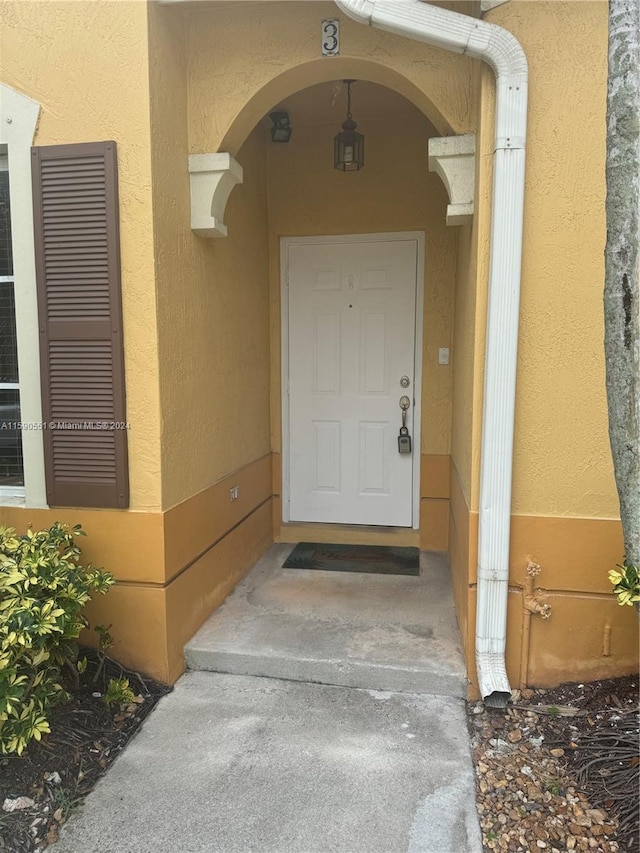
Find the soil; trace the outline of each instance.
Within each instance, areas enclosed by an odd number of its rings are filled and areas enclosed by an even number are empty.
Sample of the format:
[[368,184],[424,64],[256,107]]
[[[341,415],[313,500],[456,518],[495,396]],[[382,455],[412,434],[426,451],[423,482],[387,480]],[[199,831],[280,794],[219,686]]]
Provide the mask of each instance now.
[[515,691],[509,706],[503,710],[485,708],[481,703],[469,704],[469,721],[476,775],[477,803],[485,851],[511,851],[515,853],[559,853],[566,850],[591,851],[598,853],[640,853],[639,796],[640,784],[638,682],[637,676],[580,684],[564,684],[557,688]]
[[[58,829],[65,821],[71,809],[85,797],[132,737],[162,696],[172,689],[126,669],[116,662],[103,656],[104,662],[101,669],[99,655],[91,649],[82,649],[80,657],[87,656],[87,670],[82,674],[79,689],[72,690],[69,685],[64,685],[72,696],[71,701],[52,710],[49,719],[51,732],[39,742],[32,740],[21,756],[0,756],[0,803],[24,797],[34,804],[14,811],[0,810],[0,852],[5,853],[30,853],[43,850],[57,839]],[[103,698],[110,678],[128,678],[137,701],[126,706],[107,705]]]

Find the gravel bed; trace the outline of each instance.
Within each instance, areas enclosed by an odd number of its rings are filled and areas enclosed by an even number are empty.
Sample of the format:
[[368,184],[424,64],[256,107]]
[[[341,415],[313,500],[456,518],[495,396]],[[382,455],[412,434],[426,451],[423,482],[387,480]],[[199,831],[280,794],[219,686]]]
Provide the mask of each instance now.
[[485,851],[510,851],[514,853],[560,853],[564,851],[593,851],[597,853],[638,853],[638,679],[626,678],[586,684],[564,685],[554,690],[516,690],[506,710],[486,709],[481,702],[469,705],[469,722],[476,774],[477,804]]

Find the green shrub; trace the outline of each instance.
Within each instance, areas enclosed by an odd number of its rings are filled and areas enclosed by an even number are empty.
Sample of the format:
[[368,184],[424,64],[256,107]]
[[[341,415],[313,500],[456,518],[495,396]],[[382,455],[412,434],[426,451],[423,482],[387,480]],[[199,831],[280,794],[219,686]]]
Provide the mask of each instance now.
[[608,576],[610,581],[613,585],[613,592],[617,597],[619,605],[637,605],[640,600],[640,573],[638,567],[626,562],[618,566],[619,571],[614,570],[610,570]]
[[128,704],[132,703],[137,699],[129,684],[129,680],[125,678],[116,679],[110,678],[104,698],[105,704]]
[[63,666],[76,677],[77,639],[82,629],[88,624],[81,611],[93,593],[105,593],[114,581],[111,575],[91,566],[84,567],[79,564],[81,552],[75,538],[84,534],[79,525],[69,530],[67,525],[56,523],[50,528],[17,536],[13,528],[0,527],[0,753],[21,753],[32,738],[39,740],[42,733],[49,731],[47,716],[52,705],[69,697],[62,684]]

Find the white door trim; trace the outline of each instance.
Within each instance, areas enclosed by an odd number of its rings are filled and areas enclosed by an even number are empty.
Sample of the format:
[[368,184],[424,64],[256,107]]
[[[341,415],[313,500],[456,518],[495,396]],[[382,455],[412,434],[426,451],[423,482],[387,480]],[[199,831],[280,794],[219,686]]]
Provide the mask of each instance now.
[[417,244],[416,273],[417,277],[416,292],[414,374],[413,499],[412,514],[413,520],[412,529],[419,529],[420,521],[421,416],[424,304],[425,248],[425,233],[420,231],[405,231],[364,234],[312,236],[306,237],[285,237],[280,239],[281,305],[281,392],[282,414],[282,446],[281,451],[282,473],[282,521],[287,524],[290,520],[290,477],[289,462],[290,440],[289,385],[289,328],[288,263],[289,247],[293,245],[330,243],[385,242],[415,240]]

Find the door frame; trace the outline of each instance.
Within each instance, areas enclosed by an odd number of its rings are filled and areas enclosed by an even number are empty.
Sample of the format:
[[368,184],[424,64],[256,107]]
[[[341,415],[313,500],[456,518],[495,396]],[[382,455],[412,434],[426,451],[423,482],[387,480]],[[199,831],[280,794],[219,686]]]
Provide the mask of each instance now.
[[285,237],[280,238],[280,291],[281,313],[281,411],[282,523],[290,523],[290,467],[289,462],[290,442],[289,387],[289,307],[288,288],[289,246],[305,244],[316,245],[325,243],[388,242],[415,240],[417,245],[416,274],[414,377],[413,466],[412,529],[418,530],[420,526],[421,419],[424,310],[425,260],[425,233],[421,231],[402,231],[358,234]]

